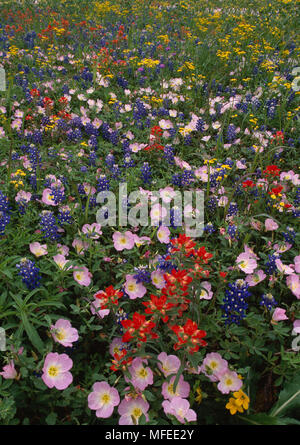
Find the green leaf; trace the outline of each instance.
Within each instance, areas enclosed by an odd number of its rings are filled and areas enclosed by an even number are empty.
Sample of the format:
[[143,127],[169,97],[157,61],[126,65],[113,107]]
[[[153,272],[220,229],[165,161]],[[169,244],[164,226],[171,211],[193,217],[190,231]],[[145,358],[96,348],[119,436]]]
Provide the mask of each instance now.
[[271,416],[265,413],[257,413],[259,414],[255,414],[247,416],[239,416],[239,418],[247,423],[254,425],[280,425],[280,419]]
[[46,418],[45,420],[48,426],[49,425],[54,425],[56,424],[57,414],[53,412],[51,412]]
[[291,382],[287,383],[283,390],[280,392],[279,397],[277,402],[270,411],[270,415],[275,417],[281,414],[281,415],[289,409],[300,408],[300,377],[298,374]]
[[22,323],[27,334],[29,339],[34,347],[39,351],[43,351],[44,346],[42,341],[37,331],[36,330],[28,320],[28,319],[24,312],[21,312],[21,317]]

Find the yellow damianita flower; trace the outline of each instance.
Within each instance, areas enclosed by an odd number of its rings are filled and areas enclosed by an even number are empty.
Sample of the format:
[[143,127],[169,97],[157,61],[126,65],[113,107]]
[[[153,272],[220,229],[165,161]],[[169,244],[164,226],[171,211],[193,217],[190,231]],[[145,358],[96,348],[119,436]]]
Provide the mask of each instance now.
[[197,397],[196,395],[195,400],[199,405],[202,401],[202,397],[203,399],[202,392],[200,387],[199,385],[196,389]]
[[238,391],[233,393],[234,398],[230,398],[228,403],[226,405],[226,410],[227,408],[230,412],[232,416],[233,415],[237,412],[243,413],[244,411],[248,409],[250,400],[248,396],[241,390]]

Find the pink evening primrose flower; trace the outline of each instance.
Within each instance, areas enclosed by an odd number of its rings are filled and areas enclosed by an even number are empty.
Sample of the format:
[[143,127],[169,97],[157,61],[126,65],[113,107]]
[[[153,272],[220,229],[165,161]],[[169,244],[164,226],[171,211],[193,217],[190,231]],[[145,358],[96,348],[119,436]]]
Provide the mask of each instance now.
[[286,315],[286,310],[282,308],[277,307],[274,311],[272,317],[272,321],[278,322],[277,321],[287,320],[289,318]]
[[7,366],[6,364],[3,368],[2,372],[0,372],[0,375],[5,379],[15,379],[17,376],[17,372],[15,369],[14,361],[12,359]]
[[157,237],[160,243],[163,243],[168,244],[170,241],[170,230],[165,226],[160,226],[157,232]]
[[144,400],[141,396],[136,397],[138,398],[132,399],[134,398],[128,399],[124,398],[120,404],[118,408],[118,413],[120,414],[119,425],[138,425],[140,417],[144,414],[148,422],[148,414],[149,406],[148,402]]
[[[66,259],[64,255],[60,254],[56,254],[58,255],[53,256],[53,259],[56,264],[59,268],[60,270],[64,270],[66,265],[66,264],[70,261]],[[72,265],[71,265],[66,269],[68,270],[72,268]]]
[[150,216],[151,220],[151,224],[154,225],[152,226],[159,225],[159,221],[162,221],[167,215],[167,211],[165,207],[158,203],[151,206]]
[[119,405],[120,401],[119,393],[115,388],[110,386],[107,382],[103,381],[104,382],[96,382],[92,388],[92,392],[88,396],[88,407],[92,410],[96,410],[96,417],[101,418],[109,418],[112,414],[115,406]]
[[[149,367],[143,364],[147,365],[147,360],[136,357],[132,362],[128,370],[131,375],[131,379],[130,381],[135,388],[142,391],[149,385],[153,385],[153,373]],[[126,382],[130,382],[126,377],[125,380]]]
[[130,299],[142,298],[145,295],[147,291],[146,289],[142,283],[138,283],[136,279],[135,280],[134,275],[128,275],[130,274],[126,275],[126,280],[124,288],[125,288],[125,292],[128,294]]
[[293,329],[292,334],[300,334],[300,319],[296,320],[295,320],[293,324]]
[[278,270],[282,273],[286,275],[290,275],[294,273],[294,270],[290,267],[286,265],[284,265],[280,259],[276,259],[275,262],[276,265]]
[[169,381],[165,381],[162,386],[162,394],[165,400],[166,399],[171,400],[175,397],[179,397],[186,398],[189,396],[190,390],[190,386],[188,382],[184,381],[184,379],[182,375],[180,377],[175,390],[174,392],[174,382],[176,378],[175,374]]
[[158,270],[151,272],[151,281],[154,286],[158,289],[160,289],[164,288],[166,282],[164,278],[164,274],[162,271]]
[[126,233],[122,233],[118,231],[113,234],[113,238],[114,246],[117,251],[121,251],[125,249],[129,250],[133,248],[135,244],[135,240],[134,235],[129,231],[124,232]]
[[242,380],[238,377],[237,373],[228,369],[226,371],[222,373],[218,373],[217,376],[219,380],[219,382],[217,386],[219,390],[222,394],[227,394],[230,392],[238,391],[242,386]]
[[237,257],[236,262],[237,263],[239,268],[247,274],[252,274],[256,268],[257,267],[257,263],[255,259],[250,257],[249,254],[246,253],[242,253]]
[[17,194],[15,198],[16,202],[23,202],[28,203],[30,201],[32,194],[29,192],[23,191],[25,190],[20,190]]
[[98,239],[102,233],[101,229],[101,225],[97,223],[92,223],[94,224],[85,224],[82,228],[82,232],[89,238],[94,239]]
[[300,283],[299,276],[295,274],[291,274],[293,275],[289,275],[286,279],[286,282],[288,287],[297,298],[298,299],[300,299]]
[[292,247],[292,244],[288,243],[281,243],[283,244],[278,245],[280,244],[274,244],[274,250],[279,253],[283,253],[288,250]]
[[209,282],[205,281],[204,280],[201,284],[201,287],[204,287],[201,290],[199,297],[201,299],[209,300],[213,297],[213,293],[211,290],[211,285]]
[[139,247],[143,245],[149,245],[151,242],[151,238],[146,236],[139,237],[138,235],[134,234],[134,241],[136,246]]
[[279,227],[277,223],[273,220],[269,218],[265,220],[265,229],[266,231],[270,231],[277,230],[278,226]]
[[87,267],[83,266],[82,267],[76,266],[74,269],[73,276],[76,282],[81,285],[84,286],[89,286],[91,282],[91,279],[92,275],[89,271]]
[[191,408],[190,410],[190,405],[189,401],[180,397],[175,397],[170,401],[166,400],[162,402],[162,405],[166,414],[168,415],[169,414],[175,416],[179,422],[183,424],[187,422],[196,421],[197,419],[196,413]]
[[257,270],[254,274],[248,275],[247,276],[245,279],[245,280],[249,285],[250,286],[255,286],[266,278],[266,275],[263,270],[259,269],[261,270]]
[[47,249],[47,245],[46,244],[42,245],[38,242],[34,242],[29,245],[29,248],[32,254],[33,254],[37,257],[39,257],[47,254],[48,253]]
[[46,385],[50,388],[54,387],[59,390],[63,390],[67,388],[71,384],[73,380],[73,375],[68,371],[72,368],[73,364],[72,359],[65,354],[52,353],[48,353],[44,362],[42,379]]
[[47,205],[57,206],[57,204],[55,202],[54,196],[52,190],[48,188],[47,188],[43,190],[42,198],[42,202]]
[[165,377],[168,377],[169,375],[176,374],[178,371],[180,367],[181,363],[180,359],[177,356],[173,355],[169,355],[168,356],[166,352],[162,352],[157,356],[158,362],[158,367]]
[[66,258],[69,254],[69,249],[66,245],[62,245],[58,243],[57,245],[58,253],[65,256]]
[[300,254],[298,257],[297,255],[294,259],[295,271],[296,273],[300,273]]
[[74,239],[72,243],[72,247],[75,249],[77,254],[80,255],[84,255],[85,249],[86,251],[89,247],[89,243],[87,242],[83,242],[82,240],[78,239]]
[[51,334],[54,340],[59,343],[63,345],[65,347],[71,347],[73,346],[73,342],[77,341],[79,337],[77,329],[73,328],[71,325],[70,321],[64,319],[60,319],[55,323],[56,324],[51,326]]
[[201,366],[201,372],[202,372],[213,382],[219,381],[218,380],[217,374],[221,374],[227,370],[228,368],[228,362],[224,359],[223,359],[219,353],[215,353],[213,352],[207,354],[204,359]]

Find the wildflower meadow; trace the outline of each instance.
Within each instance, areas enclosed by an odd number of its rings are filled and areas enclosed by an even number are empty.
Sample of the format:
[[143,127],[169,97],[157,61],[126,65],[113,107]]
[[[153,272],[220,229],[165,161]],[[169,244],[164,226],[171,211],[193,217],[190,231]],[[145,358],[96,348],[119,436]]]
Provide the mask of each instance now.
[[300,251],[299,247],[300,187],[300,77],[299,0],[160,0],[10,0],[0,2],[0,425],[74,425],[131,426],[134,432],[138,426],[259,425],[300,425]]

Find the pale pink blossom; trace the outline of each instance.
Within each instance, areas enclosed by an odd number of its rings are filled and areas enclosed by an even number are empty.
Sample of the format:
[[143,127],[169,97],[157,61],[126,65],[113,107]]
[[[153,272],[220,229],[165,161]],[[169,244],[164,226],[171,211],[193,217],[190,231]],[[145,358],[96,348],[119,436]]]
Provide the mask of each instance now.
[[42,245],[38,242],[32,242],[34,243],[30,243],[29,247],[32,254],[33,254],[37,257],[44,256],[42,255],[47,255],[48,251],[47,250],[47,245],[45,244]]
[[[55,263],[56,263],[59,268],[59,269],[64,270],[66,265],[66,264],[70,261],[66,259],[64,255],[60,254],[58,254],[54,256],[53,255],[53,259]],[[72,265],[69,265],[67,269],[68,270],[72,268]]]
[[32,194],[29,192],[23,191],[25,190],[20,190],[17,194],[15,198],[16,202],[23,202],[28,203],[30,201]]
[[164,278],[164,274],[162,271],[158,270],[151,272],[151,281],[154,286],[158,289],[162,289],[165,285],[166,282]]
[[205,281],[201,282],[201,287],[205,289],[200,289],[200,293],[199,298],[202,299],[209,300],[213,297],[213,293],[211,290],[211,283],[208,282],[208,281]]
[[115,388],[110,386],[107,382],[103,381],[104,382],[96,382],[92,388],[92,392],[88,396],[88,405],[91,410],[96,410],[96,417],[101,418],[109,418],[112,414],[115,406],[119,405],[120,401],[119,393]]
[[157,356],[158,362],[158,367],[163,373],[166,378],[170,375],[175,374],[178,372],[181,363],[179,358],[177,356],[173,355],[167,355],[167,353],[166,352],[162,352]]
[[129,230],[124,233],[117,231],[118,232],[114,232],[113,237],[114,246],[117,251],[121,251],[125,249],[129,250],[133,248],[135,244],[135,239],[133,234]]
[[77,341],[79,337],[77,329],[73,328],[69,320],[61,319],[60,319],[56,321],[55,325],[52,325],[50,330],[52,336],[55,341],[61,344],[65,347],[71,347],[73,346],[73,342]]
[[42,197],[42,202],[47,205],[57,206],[57,204],[55,202],[54,196],[52,190],[48,188],[47,188],[43,190]]
[[80,255],[84,255],[84,253],[89,247],[89,243],[81,240],[82,239],[74,239],[72,243],[72,247],[75,249],[77,254]]
[[71,384],[73,380],[73,375],[68,371],[73,367],[73,362],[69,356],[65,354],[52,353],[48,353],[44,362],[42,379],[46,385],[50,388],[54,387],[59,390],[63,390],[67,388]]
[[296,273],[300,273],[300,254],[298,257],[297,255],[294,259],[295,271]]
[[295,274],[294,274],[287,276],[286,281],[288,287],[297,298],[298,299],[300,299],[300,283],[299,276]]
[[282,273],[286,275],[290,275],[294,273],[294,270],[290,267],[286,265],[284,265],[280,259],[276,259],[275,262],[276,265],[278,270]]
[[300,319],[298,319],[294,321],[293,325],[293,329],[292,334],[300,334]]
[[126,276],[126,280],[124,288],[130,299],[142,298],[145,294],[146,294],[147,290],[142,283],[138,283],[136,279],[135,280],[134,275],[127,274]]
[[174,388],[174,383],[176,378],[176,374],[169,380],[164,382],[162,386],[162,394],[164,398],[164,399],[168,399],[171,400],[175,397],[179,397],[186,398],[189,396],[190,390],[190,386],[188,382],[184,381],[184,379],[182,375],[181,375],[179,379],[175,391]]
[[126,376],[125,379],[126,382],[131,382],[132,384],[137,390],[142,391],[148,386],[153,384],[153,373],[151,369],[147,366],[148,362],[140,357],[135,357],[132,362],[128,369],[131,376],[130,381]]
[[242,380],[238,377],[237,373],[228,369],[224,372],[218,373],[217,376],[219,380],[219,382],[217,386],[219,390],[222,394],[227,394],[230,392],[237,391],[241,388],[243,384]]
[[206,354],[206,355],[202,363],[201,368],[201,372],[202,372],[213,382],[219,381],[217,376],[219,372],[220,375],[228,369],[228,362],[222,358],[222,356],[218,353],[213,352]]
[[265,230],[268,231],[272,231],[277,230],[278,226],[279,227],[278,225],[273,219],[269,218],[265,220]]
[[170,241],[170,231],[168,227],[164,226],[160,226],[157,232],[157,237],[160,243],[163,243],[168,244]]
[[149,403],[140,396],[136,398],[124,398],[120,404],[118,408],[118,413],[120,414],[119,425],[138,425],[140,417],[144,414],[147,422],[148,418],[148,414],[147,413],[149,409]]
[[190,405],[189,401],[180,397],[175,397],[170,401],[166,400],[162,402],[162,405],[166,414],[168,415],[169,414],[175,416],[178,421],[183,424],[187,422],[195,421],[197,420],[197,416],[195,412],[191,408],[190,410]]
[[256,268],[257,267],[257,263],[255,259],[250,257],[249,254],[245,253],[242,253],[237,257],[236,262],[239,268],[247,274],[252,274]]
[[83,266],[76,266],[74,269],[73,276],[76,282],[81,285],[84,286],[89,286],[91,282],[92,275],[89,271],[87,267]]
[[0,372],[0,375],[5,379],[15,379],[17,376],[17,372],[15,369],[14,361],[12,359],[8,364],[4,366],[2,372]]
[[101,225],[97,223],[92,223],[94,224],[85,224],[82,228],[82,232],[89,238],[94,239],[98,239],[102,233],[101,229]]
[[255,273],[250,275],[247,275],[246,279],[245,279],[249,286],[255,286],[266,278],[266,275],[262,269],[255,271]]
[[286,315],[286,310],[282,308],[277,307],[274,311],[272,317],[272,321],[278,322],[277,321],[287,320],[289,318]]

